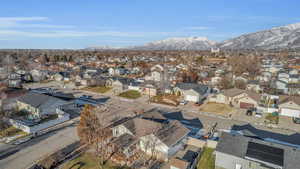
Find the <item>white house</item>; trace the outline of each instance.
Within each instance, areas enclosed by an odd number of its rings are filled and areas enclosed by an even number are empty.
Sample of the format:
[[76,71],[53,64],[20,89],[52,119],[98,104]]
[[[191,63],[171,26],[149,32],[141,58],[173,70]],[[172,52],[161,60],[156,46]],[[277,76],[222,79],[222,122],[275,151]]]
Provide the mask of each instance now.
[[278,107],[279,107],[279,109],[280,115],[285,116],[291,117],[295,117],[300,118],[300,97],[294,96],[292,96],[287,98],[283,100],[282,100]]
[[176,94],[179,95],[183,96],[184,100],[194,102],[198,102],[203,100],[208,96],[210,92],[210,88],[206,85],[204,85],[193,83],[179,83],[177,84],[176,85],[174,89],[173,89]]

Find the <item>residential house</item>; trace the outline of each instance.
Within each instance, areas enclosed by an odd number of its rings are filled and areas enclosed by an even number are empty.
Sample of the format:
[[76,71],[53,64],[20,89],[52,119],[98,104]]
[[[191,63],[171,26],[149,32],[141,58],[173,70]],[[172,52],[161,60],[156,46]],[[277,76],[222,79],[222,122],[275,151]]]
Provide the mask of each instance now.
[[159,88],[158,84],[153,81],[145,81],[145,82],[141,84],[141,90],[142,94],[150,96],[156,96],[158,94]]
[[263,71],[259,77],[258,78],[259,80],[263,82],[267,82],[271,80],[272,76],[272,73],[268,71]]
[[33,117],[38,118],[42,118],[40,117],[46,116],[50,114],[55,114],[58,107],[67,103],[66,101],[59,99],[55,97],[49,96],[48,95],[31,92],[29,92],[23,96],[20,97],[17,101],[17,106],[19,111],[25,111],[33,115]]
[[261,95],[254,92],[246,91],[245,90],[246,95],[244,97],[240,98],[238,102],[239,102],[239,108],[246,109],[252,108],[256,108],[259,104],[261,97]]
[[288,73],[284,72],[279,72],[277,78],[277,79],[288,83],[289,82],[289,78],[290,76]]
[[[135,117],[117,125],[112,128],[113,137],[118,138],[123,137],[127,137],[132,141],[127,145],[135,145],[134,147],[138,149],[151,156],[155,155],[158,158],[162,160],[167,160],[178,151],[182,148],[185,139],[186,139],[190,129],[185,128],[181,123],[177,121],[173,121],[166,123],[161,123],[154,121],[137,117]],[[125,152],[129,155],[131,153]],[[131,151],[136,151],[135,149]]]
[[300,83],[289,83],[287,86],[288,90],[288,94],[291,95],[300,95]]
[[299,81],[299,75],[297,74],[293,74],[289,76],[289,83],[298,83]]
[[218,103],[228,104],[233,106],[236,107],[245,109],[254,108],[258,106],[260,99],[261,95],[254,92],[244,90],[235,88],[231,88],[233,89],[228,89],[223,91],[215,96],[212,100]]
[[41,70],[35,69],[31,71],[30,70],[31,77],[32,75],[32,80],[35,82],[39,82],[47,79],[48,73],[49,72]]
[[232,105],[237,105],[238,103],[238,99],[243,97],[247,94],[244,93],[244,90],[235,88],[231,88],[231,89],[224,90],[220,93],[216,94],[216,98],[215,102],[220,103]]
[[276,80],[275,83],[275,88],[281,93],[288,94],[288,82],[287,82],[280,80]]
[[151,66],[150,72],[151,70],[150,75],[146,76],[145,79],[150,81],[154,81],[158,82],[162,80],[164,70],[163,66],[158,64],[159,65],[156,65],[152,67]]
[[53,75],[53,79],[57,81],[70,81],[70,74],[67,72],[59,72]]
[[218,144],[216,149],[216,153],[215,168],[218,169],[294,169],[299,168],[300,164],[300,150],[294,146],[265,141],[261,139],[257,139],[252,137],[248,137],[240,135],[236,135],[228,133],[223,132],[221,136]]
[[242,82],[247,83],[248,79],[246,77],[242,76],[238,76],[234,77],[234,82],[239,81],[244,81]]
[[206,85],[199,84],[193,83],[180,83],[176,84],[176,85],[174,89],[173,89],[176,94],[179,95],[183,96],[184,100],[189,101],[196,102],[203,101],[210,93],[210,88]]
[[246,86],[246,90],[252,91],[258,93],[264,92],[263,91],[263,89],[260,85],[258,80],[249,80]]
[[289,96],[291,97],[286,97],[282,100],[280,102],[278,106],[279,107],[279,111],[280,115],[284,116],[300,118],[300,97],[298,96]]
[[219,85],[223,78],[218,76],[214,76],[216,77],[211,77],[211,81],[210,81],[213,86],[215,86]]
[[128,89],[131,90],[141,91],[141,83],[136,81],[134,81],[130,82],[130,84],[128,85]]
[[115,77],[111,79],[114,81],[112,82],[113,92],[117,94],[129,89],[129,87],[128,86],[135,81],[133,79],[125,78],[117,78]]
[[289,72],[290,75],[298,75],[299,71],[296,69],[291,69]]

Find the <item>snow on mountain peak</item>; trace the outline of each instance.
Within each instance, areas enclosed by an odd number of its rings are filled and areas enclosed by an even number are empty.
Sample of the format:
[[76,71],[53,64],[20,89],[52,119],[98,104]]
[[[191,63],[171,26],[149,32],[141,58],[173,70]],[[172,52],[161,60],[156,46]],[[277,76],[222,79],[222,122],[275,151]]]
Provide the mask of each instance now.
[[294,23],[296,24],[291,24],[283,27],[288,28],[292,30],[299,29],[300,29],[300,23]]
[[154,44],[169,43],[191,43],[202,42],[206,42],[213,45],[214,44],[216,43],[213,41],[208,40],[208,38],[204,37],[171,37],[173,38],[169,38],[162,40],[155,41],[150,43]]

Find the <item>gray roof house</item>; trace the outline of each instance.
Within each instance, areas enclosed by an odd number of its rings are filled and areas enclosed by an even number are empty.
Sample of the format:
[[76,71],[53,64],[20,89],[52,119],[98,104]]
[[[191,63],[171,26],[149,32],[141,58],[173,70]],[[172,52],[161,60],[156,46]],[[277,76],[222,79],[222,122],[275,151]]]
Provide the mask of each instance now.
[[260,139],[227,133],[223,132],[221,136],[218,144],[216,150],[216,159],[215,163],[216,169],[294,169],[299,168],[300,164],[299,157],[300,159],[300,150],[295,147],[290,146],[276,143],[272,142],[264,141]]
[[181,149],[185,141],[183,141],[187,136],[190,130],[183,126],[180,122],[175,120],[167,123],[164,122],[162,123],[155,121],[152,119],[148,119],[137,117],[135,117],[119,124],[113,127],[112,128],[113,138],[123,137],[125,134],[130,135],[135,139],[129,139],[141,150],[147,154],[151,154],[155,151],[156,157],[165,160],[169,160],[167,159]]
[[28,92],[28,93],[21,97],[17,100],[17,106],[19,111],[26,111],[39,118],[45,115],[50,114],[55,114],[56,112],[56,108],[67,103],[66,101],[59,99],[55,97],[37,93],[32,92]]
[[197,102],[198,102],[206,98],[210,92],[210,88],[206,85],[199,84],[193,83],[179,83],[175,85],[174,92],[183,96],[184,96],[184,100],[188,101]]

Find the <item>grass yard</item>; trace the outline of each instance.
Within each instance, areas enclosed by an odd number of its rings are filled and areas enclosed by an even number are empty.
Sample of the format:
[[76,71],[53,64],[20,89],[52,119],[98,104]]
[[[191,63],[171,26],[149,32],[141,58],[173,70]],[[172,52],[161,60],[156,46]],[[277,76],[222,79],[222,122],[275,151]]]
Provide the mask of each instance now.
[[197,169],[215,169],[215,155],[213,154],[214,150],[215,149],[205,147],[203,151],[200,159],[197,165]]
[[179,103],[179,96],[174,95],[170,94],[166,94],[164,95],[160,95],[154,96],[150,99],[152,103],[153,102],[156,103],[169,105],[173,106],[177,106]]
[[234,108],[230,107],[229,105],[217,103],[210,102],[205,104],[204,104],[200,106],[200,111],[205,112],[220,114],[226,115],[227,114],[232,112],[233,110],[234,112]]
[[[93,154],[89,153],[85,153],[68,162],[64,165],[62,169],[99,169],[99,160]],[[124,167],[118,167],[111,165],[113,164],[107,163],[101,168],[104,169],[127,169]]]
[[110,90],[112,89],[110,87],[98,86],[96,87],[87,87],[82,90],[84,90],[97,93],[105,93],[109,91]]
[[18,135],[27,135],[27,133],[22,131],[22,130],[16,128],[12,126],[10,127],[9,127],[5,129],[0,131],[0,137],[10,137]]
[[140,97],[141,97],[141,96],[140,92],[133,90],[129,90],[125,92],[124,92],[118,95],[121,97],[123,97],[129,99],[136,99]]

